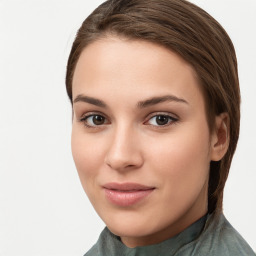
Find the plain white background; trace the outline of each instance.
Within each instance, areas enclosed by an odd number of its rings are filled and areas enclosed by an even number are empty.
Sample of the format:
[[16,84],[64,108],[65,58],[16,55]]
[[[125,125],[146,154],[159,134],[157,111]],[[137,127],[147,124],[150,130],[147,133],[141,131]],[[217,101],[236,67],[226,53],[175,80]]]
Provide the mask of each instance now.
[[[81,187],[71,155],[70,143],[71,123],[71,108],[66,94],[64,81],[66,63],[74,36],[81,23],[91,11],[104,1],[98,0],[0,0],[0,160],[0,256],[58,256],[83,255],[96,241],[104,225],[92,208]],[[256,170],[255,166],[256,144],[256,110],[255,93],[256,53],[255,49],[256,41],[255,31],[256,23],[256,0],[192,0],[209,12],[222,24],[229,34],[237,51],[242,98],[241,136],[225,191],[224,212],[229,220],[256,251],[256,225]]]

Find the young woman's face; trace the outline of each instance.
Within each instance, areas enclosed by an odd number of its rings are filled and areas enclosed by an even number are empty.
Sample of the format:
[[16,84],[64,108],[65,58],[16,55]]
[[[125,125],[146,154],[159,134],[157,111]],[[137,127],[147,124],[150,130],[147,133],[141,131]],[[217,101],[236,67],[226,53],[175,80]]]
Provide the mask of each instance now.
[[209,166],[212,156],[213,136],[210,135],[207,123],[204,100],[193,68],[173,52],[153,43],[114,38],[106,38],[93,43],[84,49],[78,61],[73,78],[73,105],[74,111],[72,137],[72,152],[82,185],[96,211],[113,233],[120,236],[123,242],[130,247],[157,243],[177,234],[202,216],[207,213],[207,195]]

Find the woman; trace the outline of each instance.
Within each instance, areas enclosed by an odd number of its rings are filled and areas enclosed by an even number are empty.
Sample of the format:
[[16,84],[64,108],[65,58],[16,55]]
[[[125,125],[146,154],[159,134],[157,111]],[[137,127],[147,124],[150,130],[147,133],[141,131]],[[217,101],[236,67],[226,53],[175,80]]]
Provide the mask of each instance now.
[[84,21],[73,44],[68,62],[66,78],[67,91],[73,107],[72,152],[82,185],[94,208],[107,226],[96,244],[86,255],[255,255],[249,246],[228,222],[222,213],[223,191],[239,134],[240,106],[240,97],[236,58],[234,48],[230,39],[222,27],[208,14],[198,7],[184,0],[111,0],[102,4]]

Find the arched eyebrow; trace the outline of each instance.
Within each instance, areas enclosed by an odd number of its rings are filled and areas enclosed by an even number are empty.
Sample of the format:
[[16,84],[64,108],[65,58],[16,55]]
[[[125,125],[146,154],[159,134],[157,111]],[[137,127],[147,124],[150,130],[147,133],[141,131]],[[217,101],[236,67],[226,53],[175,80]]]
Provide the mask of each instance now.
[[94,105],[99,106],[97,107],[107,108],[107,104],[101,100],[91,97],[80,94],[73,100],[73,103],[80,102],[84,102]]
[[[141,101],[138,102],[137,105],[138,108],[144,108],[168,101],[172,102],[176,102],[188,104],[188,103],[185,99],[179,98],[173,95],[166,95],[164,96],[154,97]],[[107,104],[103,101],[99,99],[79,94],[73,101],[73,103],[80,102],[85,102],[99,107],[106,108],[107,108]]]
[[168,101],[175,102],[183,103],[188,104],[188,103],[185,99],[179,98],[173,95],[164,95],[166,96],[154,97],[153,97],[149,99],[142,101],[138,102],[137,104],[138,108],[145,108],[154,105],[164,102]]

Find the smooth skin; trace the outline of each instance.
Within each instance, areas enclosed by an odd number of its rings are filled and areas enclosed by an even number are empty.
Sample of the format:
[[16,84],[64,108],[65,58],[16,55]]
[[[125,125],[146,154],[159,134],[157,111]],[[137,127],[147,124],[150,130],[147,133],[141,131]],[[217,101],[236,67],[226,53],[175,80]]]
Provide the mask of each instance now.
[[[209,172],[209,165],[211,160],[218,161],[224,156],[228,146],[228,116],[224,113],[216,117],[216,126],[210,135],[207,119],[204,98],[193,68],[179,56],[168,49],[153,43],[140,40],[131,40],[110,36],[92,43],[84,49],[78,61],[73,78],[73,108],[72,151],[74,159],[82,185],[95,210],[113,233],[121,237],[122,242],[129,247],[143,246],[158,243],[174,236],[207,213],[207,195]],[[104,192],[103,185],[110,182],[121,183],[128,182],[137,183],[155,188],[151,194],[132,206],[117,206],[107,200]]]

